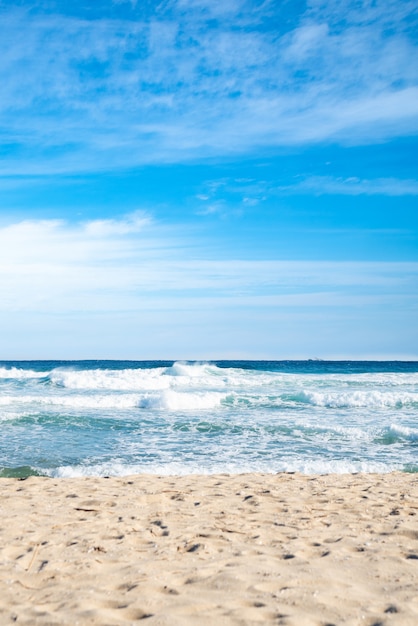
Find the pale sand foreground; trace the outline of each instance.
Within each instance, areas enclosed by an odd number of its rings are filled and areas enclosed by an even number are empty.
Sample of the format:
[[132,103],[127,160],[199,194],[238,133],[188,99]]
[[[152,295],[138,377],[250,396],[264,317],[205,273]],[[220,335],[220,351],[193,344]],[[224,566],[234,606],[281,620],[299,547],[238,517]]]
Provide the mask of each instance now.
[[138,623],[155,624],[252,624],[315,625],[416,626],[418,622],[418,475],[417,474],[304,476],[284,474],[266,475],[162,477],[138,476],[126,478],[50,479],[33,477],[26,480],[0,479],[0,624],[79,624],[118,625]]

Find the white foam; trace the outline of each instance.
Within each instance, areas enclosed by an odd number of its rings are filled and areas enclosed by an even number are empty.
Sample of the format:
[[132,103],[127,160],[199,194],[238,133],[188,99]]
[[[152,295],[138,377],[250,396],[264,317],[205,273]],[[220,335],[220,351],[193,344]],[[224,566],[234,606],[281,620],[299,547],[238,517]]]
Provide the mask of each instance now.
[[418,429],[396,424],[391,424],[389,431],[394,436],[402,439],[406,439],[412,441],[418,441]]
[[[98,369],[80,370],[65,368],[54,369],[49,377],[52,384],[66,389],[81,390],[138,391],[151,392],[160,390],[205,391],[236,393],[241,395],[252,404],[262,404],[267,396],[276,404],[282,404],[282,399],[287,394],[286,402],[299,401],[319,406],[341,407],[380,406],[401,406],[418,401],[418,395],[410,395],[418,381],[418,375],[385,373],[381,374],[297,374],[247,370],[236,368],[221,368],[209,363],[175,362],[172,366],[164,368],[109,370]],[[384,388],[392,389],[404,386],[405,391],[392,391],[390,396]]]
[[296,383],[300,378],[300,381],[308,381],[315,386],[316,384],[320,385],[333,386],[340,388],[345,386],[349,387],[354,385],[366,387],[370,385],[374,387],[388,386],[393,387],[393,386],[418,385],[418,373],[382,372],[380,373],[359,373],[329,374],[322,373],[320,374],[284,374],[284,376],[291,377]]
[[215,370],[220,370],[217,366],[206,363],[196,362],[191,363],[185,362],[176,362],[171,366],[166,368],[164,374],[171,376],[179,376],[191,378],[196,377],[204,377],[211,373]]
[[92,370],[74,370],[57,368],[51,372],[49,377],[52,383],[58,386],[70,389],[89,390],[98,390],[102,389],[111,390],[148,390],[168,388],[170,382],[161,376],[164,368],[145,369],[103,370],[98,369]]
[[[56,368],[48,374],[15,368],[0,370],[0,419],[13,420],[25,416],[35,417],[24,430],[18,422],[13,433],[14,441],[25,443],[15,452],[10,433],[14,426],[8,422],[0,435],[3,455],[22,455],[22,465],[35,464],[40,448],[44,458],[57,459],[54,419],[60,425],[60,416],[65,415],[65,427],[71,434],[69,444],[61,438],[58,443],[63,449],[61,458],[73,458],[74,465],[52,470],[59,475],[125,475],[134,473],[177,474],[198,474],[297,471],[307,473],[381,472],[415,466],[415,444],[418,440],[414,419],[418,405],[418,376],[414,374],[294,374],[218,367],[209,363],[176,362],[171,367],[111,369]],[[101,460],[108,459],[109,448],[115,456],[113,461],[100,465]],[[107,420],[96,431],[95,419]],[[114,431],[113,420],[118,420],[116,437]]]
[[232,384],[222,373],[222,369],[210,365],[174,363],[172,367],[166,368],[108,370],[74,370],[63,368],[57,368],[50,373],[49,378],[53,385],[71,390],[95,391],[99,390],[128,391],[145,391],[149,392],[168,389],[188,391],[194,389],[198,391],[218,391],[223,390]]
[[23,412],[9,411],[7,413],[3,412],[2,412],[0,416],[0,420],[1,422],[6,421],[13,421],[28,417],[32,415],[32,413],[27,411]]
[[79,409],[85,408],[94,409],[127,409],[134,408],[175,411],[182,410],[186,411],[212,409],[218,407],[225,398],[225,394],[213,392],[182,393],[171,390],[164,390],[159,392],[136,394],[127,394],[87,395],[77,394],[54,396],[39,396],[35,395],[17,396],[0,396],[0,406],[26,405],[48,407],[63,407]]
[[221,402],[225,398],[225,394],[213,392],[185,393],[177,392],[170,389],[158,394],[148,394],[143,396],[138,402],[139,408],[162,409],[167,409],[171,411],[182,410],[205,410],[214,408],[220,406]]
[[[285,396],[260,395],[221,391],[199,391],[182,387],[174,389],[156,385],[157,389],[153,389],[153,385],[149,385],[146,390],[136,393],[105,394],[95,393],[77,394],[71,393],[56,395],[0,395],[0,406],[23,405],[62,406],[78,408],[132,408],[178,410],[201,410],[219,407],[223,403],[231,407],[271,407],[282,408],[300,403],[321,407],[336,408],[372,408],[403,407],[418,405],[418,394],[368,391],[358,391],[338,393],[332,392],[303,391],[289,398]],[[80,391],[84,390],[81,384]]]
[[396,471],[402,471],[403,467],[398,463],[384,463],[376,461],[326,460],[311,460],[295,459],[295,460],[271,462],[222,462],[214,461],[209,463],[196,461],[188,462],[180,462],[172,461],[165,463],[161,462],[145,463],[123,463],[119,461],[90,465],[69,465],[47,470],[35,469],[52,477],[62,478],[83,477],[124,476],[145,474],[171,476],[182,475],[203,475],[226,474],[236,475],[250,473],[259,473],[274,474],[284,472],[298,472],[306,475],[321,474],[385,473]]
[[33,395],[21,396],[6,396],[0,397],[0,406],[27,405],[34,407],[63,407],[79,409],[84,408],[94,409],[95,408],[103,409],[120,408],[133,408],[138,406],[138,396],[130,394],[131,395],[97,395],[93,396],[83,395],[57,396],[37,396]]
[[19,380],[30,379],[44,378],[49,374],[46,372],[40,372],[13,367],[9,368],[0,367],[0,378],[5,379],[15,379]]
[[296,400],[317,406],[334,408],[351,407],[399,407],[418,403],[418,393],[400,393],[373,391],[331,392],[325,393],[314,391],[302,391],[295,396]]

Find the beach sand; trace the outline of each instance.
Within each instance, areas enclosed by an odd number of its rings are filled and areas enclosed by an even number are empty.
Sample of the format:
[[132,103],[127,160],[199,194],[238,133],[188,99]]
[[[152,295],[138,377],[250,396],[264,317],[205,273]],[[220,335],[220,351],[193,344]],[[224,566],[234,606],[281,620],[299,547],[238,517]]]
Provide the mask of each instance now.
[[160,477],[143,475],[120,478],[56,479],[33,477],[24,480],[0,478],[0,623],[21,625],[96,624],[101,626],[145,623],[150,625],[217,624],[278,624],[300,626],[362,625],[369,626],[416,626],[418,622],[418,474],[395,473],[382,475],[344,475],[304,476],[300,474]]

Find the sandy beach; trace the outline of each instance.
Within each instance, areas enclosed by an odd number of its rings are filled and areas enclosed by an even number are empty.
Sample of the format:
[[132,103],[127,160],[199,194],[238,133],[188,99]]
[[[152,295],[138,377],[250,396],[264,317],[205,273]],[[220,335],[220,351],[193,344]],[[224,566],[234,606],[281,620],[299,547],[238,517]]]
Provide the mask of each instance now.
[[55,479],[32,477],[25,480],[1,479],[0,552],[0,624],[87,624],[108,625],[133,624],[143,620],[148,624],[278,624],[298,626],[364,625],[369,626],[415,626],[418,622],[418,474],[394,473],[390,474],[304,476],[300,474],[160,477],[143,475],[120,478]]

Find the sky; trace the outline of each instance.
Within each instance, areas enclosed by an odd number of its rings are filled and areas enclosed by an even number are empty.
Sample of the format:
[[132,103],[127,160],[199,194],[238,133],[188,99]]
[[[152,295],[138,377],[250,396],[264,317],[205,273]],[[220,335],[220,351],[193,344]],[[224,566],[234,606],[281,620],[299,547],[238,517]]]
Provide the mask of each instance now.
[[418,359],[418,0],[0,0],[0,359]]

